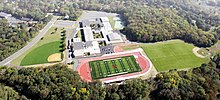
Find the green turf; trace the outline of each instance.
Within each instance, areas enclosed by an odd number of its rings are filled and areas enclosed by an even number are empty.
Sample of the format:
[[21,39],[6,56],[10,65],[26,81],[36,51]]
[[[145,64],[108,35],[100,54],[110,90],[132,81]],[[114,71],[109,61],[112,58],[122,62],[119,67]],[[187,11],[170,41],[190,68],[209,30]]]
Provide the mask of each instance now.
[[208,59],[204,58],[206,59],[199,58],[193,54],[192,50],[194,47],[193,45],[186,43],[180,40],[171,40],[173,41],[161,42],[150,44],[145,44],[141,45],[145,52],[151,60],[158,72],[159,71],[166,71],[172,69],[182,69],[189,68],[198,67],[203,63],[208,62]]
[[[137,72],[141,71],[141,69],[137,63],[136,62],[136,58],[135,60],[134,56],[128,56],[126,57],[122,57],[111,59],[102,60],[89,62],[89,64],[91,71],[91,75],[93,79],[99,79],[109,77],[120,75],[124,74]],[[115,66],[117,67],[114,67]]]
[[31,65],[35,64],[39,64],[48,63],[47,58],[52,54],[61,52],[58,50],[60,50],[59,45],[60,47],[60,41],[55,41],[57,42],[53,42],[46,44],[45,44],[37,48],[36,48],[26,55],[24,59],[21,62],[21,66]]

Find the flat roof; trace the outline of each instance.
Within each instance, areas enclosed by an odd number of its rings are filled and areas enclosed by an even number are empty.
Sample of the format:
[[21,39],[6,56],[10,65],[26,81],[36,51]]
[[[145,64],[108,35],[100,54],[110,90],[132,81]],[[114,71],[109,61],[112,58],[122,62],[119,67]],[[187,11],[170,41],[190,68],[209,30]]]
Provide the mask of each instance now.
[[93,34],[91,28],[85,28],[83,29],[84,33],[85,41],[93,41],[94,37],[93,39]]
[[82,23],[83,27],[89,27],[90,25],[90,21],[88,20],[83,20]]
[[89,41],[85,42],[86,47],[90,47],[93,46],[93,41]]
[[94,45],[94,41],[89,41],[85,42],[74,42],[73,45],[74,50],[79,50],[83,49],[87,47],[93,47],[94,46],[93,43]]
[[111,24],[108,22],[103,22],[105,30],[108,31],[113,31]]
[[109,21],[108,17],[100,17],[101,21],[104,22],[109,22]]
[[73,45],[74,50],[80,50],[84,48],[83,46],[83,42],[74,42]]
[[121,36],[117,33],[112,33],[108,35],[109,42],[110,41],[121,40]]

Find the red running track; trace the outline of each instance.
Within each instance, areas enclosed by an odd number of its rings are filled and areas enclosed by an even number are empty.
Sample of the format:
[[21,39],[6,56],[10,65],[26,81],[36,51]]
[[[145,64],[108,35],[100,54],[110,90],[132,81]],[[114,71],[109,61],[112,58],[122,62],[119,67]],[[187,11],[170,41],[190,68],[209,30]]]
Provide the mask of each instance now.
[[123,49],[119,46],[115,46],[114,49],[115,54],[116,53],[121,52],[123,52]]
[[138,63],[142,70],[141,72],[132,73],[123,75],[116,76],[100,79],[102,81],[107,81],[112,80],[118,78],[122,78],[134,76],[139,75],[145,73],[149,70],[150,66],[150,62],[143,56],[142,56],[140,52],[133,52],[135,53],[130,53],[115,55],[108,56],[102,57],[88,58],[80,60],[79,61],[79,65],[77,69],[78,72],[82,79],[87,82],[91,82],[92,80],[91,74],[90,71],[89,62],[92,61],[99,60],[108,59],[120,57],[125,56],[132,56],[130,55],[138,56],[138,58],[135,57]]

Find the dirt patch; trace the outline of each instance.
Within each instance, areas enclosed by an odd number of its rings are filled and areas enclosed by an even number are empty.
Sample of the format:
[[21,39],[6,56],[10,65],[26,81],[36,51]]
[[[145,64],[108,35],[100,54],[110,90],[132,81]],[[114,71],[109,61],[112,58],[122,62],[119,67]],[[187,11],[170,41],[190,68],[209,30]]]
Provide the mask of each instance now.
[[192,48],[194,49],[192,50],[195,55],[200,58],[206,58],[206,56],[204,56],[198,53],[198,51],[201,49],[197,47],[194,47],[196,48]]
[[57,54],[53,54],[48,57],[48,62],[58,62],[62,60],[61,57],[61,53],[55,53]]

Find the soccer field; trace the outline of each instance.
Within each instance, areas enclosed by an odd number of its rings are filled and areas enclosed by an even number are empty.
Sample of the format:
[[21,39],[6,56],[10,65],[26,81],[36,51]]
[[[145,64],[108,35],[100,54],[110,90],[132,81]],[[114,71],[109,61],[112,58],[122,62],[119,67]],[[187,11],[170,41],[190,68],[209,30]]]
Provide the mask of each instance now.
[[140,66],[138,65],[134,56],[126,56],[124,57],[115,58],[109,59],[101,60],[89,62],[90,69],[91,71],[91,75],[94,80],[97,79],[105,78],[119,75],[127,74],[129,73],[140,72],[141,70]]
[[195,55],[192,51],[192,49],[196,46],[194,46],[191,44],[186,43],[180,40],[171,40],[173,41],[160,42],[149,44],[145,44],[141,45],[145,52],[151,60],[158,72],[159,71],[166,71],[172,69],[182,69],[189,68],[198,67],[203,63],[208,62],[208,59],[204,58],[200,58],[196,56]]

